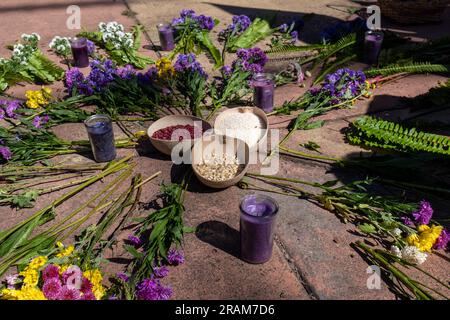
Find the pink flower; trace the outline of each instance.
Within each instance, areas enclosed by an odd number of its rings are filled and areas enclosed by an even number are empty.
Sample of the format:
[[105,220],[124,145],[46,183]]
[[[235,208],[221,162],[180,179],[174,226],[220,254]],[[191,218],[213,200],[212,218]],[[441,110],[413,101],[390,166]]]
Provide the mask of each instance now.
[[58,300],[62,292],[62,286],[60,280],[57,278],[50,278],[49,280],[45,281],[42,290],[44,294],[45,297],[49,300]]
[[42,274],[44,282],[46,281],[54,278],[59,279],[59,267],[55,265],[51,264],[50,264],[43,270]]
[[93,294],[92,291],[84,293],[81,297],[80,300],[96,300],[96,298],[94,294]]
[[71,265],[62,275],[63,283],[70,289],[80,290],[82,283],[82,273],[81,269],[77,266],[75,265]]
[[80,298],[80,293],[78,290],[74,289],[70,289],[66,286],[64,285],[61,290],[58,300],[79,300]]
[[81,288],[80,291],[85,294],[86,294],[92,291],[93,284],[92,286],[92,284],[87,278],[83,277],[82,280],[81,284]]

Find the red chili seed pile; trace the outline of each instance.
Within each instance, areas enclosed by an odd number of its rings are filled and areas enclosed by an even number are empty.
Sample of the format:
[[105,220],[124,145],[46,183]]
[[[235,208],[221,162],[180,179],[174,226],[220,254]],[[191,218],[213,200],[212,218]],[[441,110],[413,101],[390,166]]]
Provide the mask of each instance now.
[[[175,126],[170,126],[160,129],[153,133],[152,138],[166,140],[172,140],[172,134],[177,130],[183,130],[187,131],[190,135],[190,139],[194,139],[194,126],[190,125],[173,125]],[[182,141],[183,140],[183,136],[179,136],[178,141]],[[181,131],[176,135],[181,135],[185,132]],[[203,131],[202,129],[201,132]]]

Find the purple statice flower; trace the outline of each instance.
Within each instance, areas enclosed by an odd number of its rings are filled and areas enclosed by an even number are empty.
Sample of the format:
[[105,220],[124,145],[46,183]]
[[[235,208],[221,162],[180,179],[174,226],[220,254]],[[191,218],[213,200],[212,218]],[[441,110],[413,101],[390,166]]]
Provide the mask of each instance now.
[[36,116],[35,116],[32,123],[35,128],[38,129],[42,127],[42,125],[45,125],[49,120],[49,116],[47,115],[42,116],[44,117]]
[[201,29],[207,30],[211,30],[213,29],[215,25],[214,20],[211,16],[200,15],[195,17],[194,18],[194,19],[198,24]]
[[298,31],[292,31],[290,34],[292,41],[292,43],[295,43],[298,39]]
[[59,279],[57,278],[50,278],[49,280],[45,281],[43,286],[42,289],[44,296],[49,300],[63,300],[61,298],[63,287]]
[[237,53],[237,59],[232,63],[233,68],[241,67],[243,71],[249,71],[255,73],[263,72],[263,67],[267,61],[267,57],[263,51],[259,48],[254,48],[248,49],[238,49]]
[[320,88],[316,87],[311,87],[313,88],[309,89],[309,93],[313,96],[315,96],[319,94],[321,90]]
[[325,92],[337,103],[342,100],[354,98],[356,96],[361,93],[361,91],[365,86],[366,77],[364,73],[365,72],[352,70],[348,68],[342,68],[333,73],[327,75],[322,86],[321,91]]
[[60,293],[58,297],[58,300],[79,300],[80,298],[80,293],[79,291],[75,289],[71,289],[64,285],[65,286],[62,286]]
[[288,24],[285,23],[281,25],[278,28],[278,29],[281,33],[285,33],[287,32],[289,28]]
[[448,244],[450,241],[450,230],[446,229],[443,229],[441,233],[435,243],[433,247],[433,249],[440,250],[438,249],[443,249],[447,248]]
[[196,60],[196,58],[195,54],[191,53],[187,54],[181,54],[178,56],[176,61],[174,65],[174,68],[177,72],[182,73],[197,73],[206,78],[208,76],[207,75],[200,63]]
[[87,47],[88,55],[92,55],[95,52],[96,48],[94,42],[90,40],[87,40]]
[[117,74],[120,78],[129,80],[130,79],[136,74],[136,70],[134,69],[132,65],[127,64],[126,66],[122,67],[117,69]]
[[196,15],[194,10],[190,9],[182,9],[180,12],[180,17],[183,18],[190,17],[194,17]]
[[401,221],[402,221],[404,225],[411,227],[414,227],[414,223],[411,218],[407,217],[401,217]]
[[179,265],[184,263],[184,257],[182,253],[177,251],[173,249],[170,249],[167,256],[167,260],[170,265]]
[[14,112],[20,107],[20,103],[22,103],[18,100],[4,100],[0,102],[0,104],[2,104],[5,106],[4,111],[5,112],[7,117],[14,119],[17,118],[17,114]]
[[153,272],[154,276],[158,278],[162,278],[166,277],[169,273],[169,269],[165,266],[160,266],[162,267],[154,267]]
[[92,95],[94,93],[93,84],[87,79],[85,77],[78,68],[75,67],[66,71],[65,76],[65,84],[70,95],[75,89],[75,93],[79,93],[88,96]]
[[157,80],[157,73],[158,71],[156,67],[155,66],[151,66],[145,73],[138,72],[137,75],[138,81],[143,85],[150,85],[156,78]]
[[224,66],[219,70],[222,72],[223,76],[227,77],[231,76],[231,75],[233,71],[232,67],[230,66],[224,65],[226,66]]
[[114,75],[116,74],[117,70],[112,60],[107,59],[104,61],[94,60],[90,62],[91,71],[87,78],[87,79],[92,85],[97,92],[104,88],[104,87],[114,79]]
[[[5,116],[5,112],[3,108],[0,107],[0,120],[3,120]],[[0,104],[1,106],[1,102]]]
[[8,275],[6,278],[6,282],[8,290],[9,289],[15,289],[15,285],[17,284],[19,279],[19,275],[18,274],[14,274],[12,275]]
[[122,272],[120,272],[116,274],[116,277],[124,282],[128,282],[129,281],[129,277],[126,273]]
[[154,279],[145,279],[136,286],[136,297],[140,300],[167,300],[171,297],[172,293],[172,288],[164,286],[158,280]]
[[232,34],[235,36],[237,36],[244,32],[249,27],[251,23],[251,19],[248,16],[244,15],[237,15],[232,17],[232,23],[229,25],[224,29],[219,32],[219,37],[224,38]]
[[134,247],[140,247],[142,244],[142,240],[138,237],[134,235],[129,235],[127,239],[129,243],[130,242]]
[[59,279],[59,267],[53,264],[50,264],[46,266],[46,268],[42,271],[42,275],[44,282],[54,278]]
[[0,146],[0,154],[4,160],[9,161],[12,157],[12,153],[8,147],[6,146]]
[[433,215],[433,210],[430,203],[424,200],[420,202],[420,207],[418,211],[416,211],[412,212],[412,215],[416,224],[423,225],[428,225]]

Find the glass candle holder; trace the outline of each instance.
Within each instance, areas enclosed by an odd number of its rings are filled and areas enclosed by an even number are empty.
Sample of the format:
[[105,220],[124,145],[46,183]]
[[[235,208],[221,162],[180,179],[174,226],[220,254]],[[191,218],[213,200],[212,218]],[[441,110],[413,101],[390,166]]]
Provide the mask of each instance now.
[[258,73],[253,76],[252,82],[252,86],[254,90],[253,102],[255,106],[259,107],[266,112],[272,112],[274,105],[274,88],[275,86],[274,77],[272,74],[264,73]]
[[278,205],[276,201],[270,197],[262,195],[253,195],[245,195],[240,204],[240,230],[241,252],[241,258],[249,263],[258,264],[266,262],[270,259],[272,254],[276,215],[278,211]]
[[364,59],[367,64],[374,65],[378,64],[378,59],[381,49],[384,36],[383,32],[381,31],[370,30],[365,33],[364,46]]
[[116,150],[115,146],[114,135],[111,118],[107,115],[93,115],[88,118],[84,121],[91,145],[92,150],[95,161],[100,162],[107,162],[112,160],[116,158]]
[[75,38],[70,40],[71,48],[74,61],[74,66],[81,68],[89,66],[89,58],[87,44],[87,39],[85,38]]
[[170,23],[161,23],[157,25],[159,36],[161,48],[164,51],[168,51],[173,50],[175,46],[174,35],[174,31]]

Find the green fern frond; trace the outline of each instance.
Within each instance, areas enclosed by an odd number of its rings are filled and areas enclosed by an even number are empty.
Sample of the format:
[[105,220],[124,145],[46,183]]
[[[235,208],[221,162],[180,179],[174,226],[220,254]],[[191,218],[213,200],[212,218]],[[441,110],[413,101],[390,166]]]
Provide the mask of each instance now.
[[265,51],[265,54],[269,56],[280,55],[292,53],[300,52],[323,49],[327,47],[327,45],[318,44],[314,44],[312,45],[299,46],[293,45],[285,45],[273,48]]
[[414,63],[407,65],[393,65],[381,68],[376,68],[365,71],[366,76],[371,77],[379,75],[384,76],[402,73],[450,73],[450,68],[447,66],[439,64],[432,64],[428,62],[420,63]]
[[435,153],[439,154],[450,155],[450,138],[446,136],[428,133],[420,131],[415,128],[408,128],[397,123],[379,119],[374,117],[366,116],[355,120],[351,125],[350,130],[346,133],[346,137],[349,143],[370,147],[394,150],[407,153],[424,152]]

